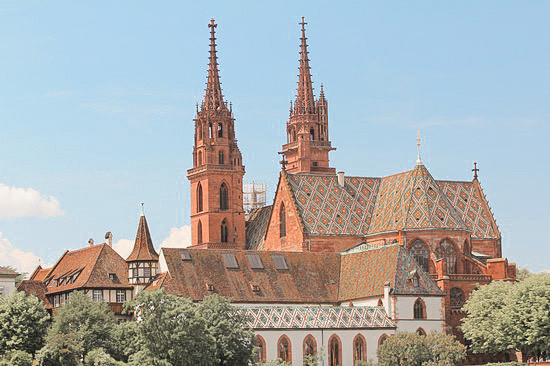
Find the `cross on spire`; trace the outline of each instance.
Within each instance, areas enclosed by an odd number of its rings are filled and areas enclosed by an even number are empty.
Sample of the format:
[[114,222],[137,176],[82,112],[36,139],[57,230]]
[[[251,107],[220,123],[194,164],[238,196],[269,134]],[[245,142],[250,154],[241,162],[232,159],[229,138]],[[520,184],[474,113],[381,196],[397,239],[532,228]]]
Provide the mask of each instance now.
[[205,97],[202,105],[202,109],[219,109],[226,108],[222,93],[217,60],[216,42],[215,30],[217,26],[213,17],[208,25],[210,29],[210,49],[208,73]]
[[417,144],[416,142],[417,148],[417,159],[416,163],[418,164],[422,164],[421,158],[420,155],[420,151],[421,141],[420,134],[420,130],[417,130],[417,139],[416,137]]
[[472,170],[474,173],[474,180],[477,180],[478,178],[478,173],[479,169],[477,167],[477,163],[478,162],[474,161],[474,168]]

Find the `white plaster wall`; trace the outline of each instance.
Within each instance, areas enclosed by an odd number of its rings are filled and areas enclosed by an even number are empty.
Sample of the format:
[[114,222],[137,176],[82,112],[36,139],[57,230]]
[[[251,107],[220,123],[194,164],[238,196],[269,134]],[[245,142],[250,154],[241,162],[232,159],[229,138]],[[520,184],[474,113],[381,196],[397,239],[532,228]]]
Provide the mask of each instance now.
[[392,296],[392,300],[394,303],[395,318],[393,319],[397,326],[397,331],[402,332],[415,332],[418,328],[422,328],[427,334],[431,331],[438,331],[440,332],[444,330],[443,297],[437,296],[425,296],[421,297],[426,307],[426,319],[414,319],[414,304],[419,296]]
[[15,277],[0,277],[0,286],[4,289],[0,292],[2,292],[2,296],[8,296],[12,294],[15,290]]
[[328,342],[331,336],[335,334],[339,337],[342,345],[342,366],[353,365],[353,341],[357,334],[361,334],[365,338],[367,345],[367,359],[377,361],[376,353],[380,337],[384,334],[389,335],[394,334],[394,329],[327,329],[323,330],[317,329],[282,329],[280,330],[255,330],[255,333],[263,337],[266,344],[266,360],[270,361],[277,358],[277,346],[279,338],[284,334],[288,337],[291,343],[292,363],[293,366],[303,366],[303,342],[307,335],[311,334],[315,339],[317,346],[317,352],[323,352],[324,360],[319,364],[322,366],[328,366]]

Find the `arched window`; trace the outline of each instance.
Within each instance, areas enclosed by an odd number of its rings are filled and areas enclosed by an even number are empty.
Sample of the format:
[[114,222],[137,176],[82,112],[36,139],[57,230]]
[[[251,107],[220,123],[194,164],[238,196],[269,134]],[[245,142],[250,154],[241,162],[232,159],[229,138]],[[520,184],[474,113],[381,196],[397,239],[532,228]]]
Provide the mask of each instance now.
[[315,137],[315,133],[313,128],[311,129],[310,130],[310,141],[313,141]]
[[254,355],[254,362],[257,363],[262,363],[266,361],[266,344],[264,339],[260,335],[256,335],[255,338],[256,352]]
[[199,151],[197,157],[197,166],[201,166],[202,164],[203,159],[202,158],[202,151]]
[[419,328],[416,330],[416,334],[422,336],[426,336],[426,332],[421,328]]
[[197,226],[197,243],[200,244],[202,243],[202,224],[200,220],[199,219]]
[[438,260],[444,258],[445,258],[447,266],[447,273],[452,274],[456,273],[456,255],[454,247],[452,243],[446,240],[445,240],[441,243],[440,243],[435,252],[436,256]]
[[213,130],[212,123],[209,123],[209,137],[212,138],[213,138]]
[[219,153],[219,164],[222,165],[224,164],[224,154],[223,150],[220,150]]
[[279,214],[280,226],[280,237],[285,237],[286,235],[286,215],[284,203],[281,203]]
[[359,334],[354,338],[353,345],[353,356],[354,364],[355,366],[355,361],[366,360],[367,360],[366,351],[366,342],[364,337],[360,334]]
[[412,244],[410,248],[411,253],[416,261],[425,272],[429,273],[429,263],[430,259],[429,258],[430,254],[428,249],[424,243],[420,240],[415,240]]
[[217,128],[217,137],[222,138],[223,136],[223,127],[222,123],[218,123]]
[[221,242],[225,243],[228,242],[228,232],[227,221],[224,219],[221,224]]
[[220,185],[220,210],[227,210],[228,208],[228,191],[227,187],[225,183],[222,183],[221,187]]
[[282,335],[279,339],[278,343],[277,352],[277,357],[284,361],[288,362],[292,362],[291,345],[290,341],[286,335]]
[[383,302],[382,299],[378,299],[378,301],[377,306],[382,307],[383,306]]
[[464,295],[463,290],[457,287],[453,287],[450,291],[450,302],[451,308],[460,309],[464,303]]
[[383,334],[379,339],[378,344],[379,346],[383,344],[388,337],[386,334]]
[[419,298],[415,301],[414,306],[414,319],[424,319],[426,318],[425,313],[425,309],[424,302]]
[[305,337],[303,344],[303,357],[308,356],[315,355],[317,351],[316,346],[316,342],[314,338],[311,334],[310,334]]
[[331,366],[342,366],[341,360],[342,358],[341,342],[337,335],[332,335],[329,340],[329,351],[328,355],[329,361],[328,365]]
[[199,181],[197,188],[197,200],[196,205],[197,203],[197,212],[199,212],[203,211],[203,192],[201,183]]

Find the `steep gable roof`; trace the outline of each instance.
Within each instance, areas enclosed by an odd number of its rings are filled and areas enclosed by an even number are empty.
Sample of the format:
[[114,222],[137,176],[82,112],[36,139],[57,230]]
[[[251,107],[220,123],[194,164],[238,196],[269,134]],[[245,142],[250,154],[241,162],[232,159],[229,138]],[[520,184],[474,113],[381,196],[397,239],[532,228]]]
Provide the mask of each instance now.
[[33,280],[40,281],[44,280],[51,269],[52,268],[42,268],[41,265],[38,265],[29,278],[29,280]]
[[263,249],[263,245],[272,209],[272,205],[256,209],[251,212],[249,217],[246,223],[246,249],[254,250]]
[[157,261],[159,257],[154,247],[149,230],[145,216],[146,215],[141,214],[140,219],[136,236],[134,247],[131,253],[126,260],[129,261]]
[[[104,244],[100,244],[72,251],[66,251],[50,271],[44,281],[47,286],[47,292],[48,294],[83,288],[127,288],[131,287],[128,282],[128,271],[126,261],[108,245]],[[108,274],[115,274],[115,279],[111,280]]]

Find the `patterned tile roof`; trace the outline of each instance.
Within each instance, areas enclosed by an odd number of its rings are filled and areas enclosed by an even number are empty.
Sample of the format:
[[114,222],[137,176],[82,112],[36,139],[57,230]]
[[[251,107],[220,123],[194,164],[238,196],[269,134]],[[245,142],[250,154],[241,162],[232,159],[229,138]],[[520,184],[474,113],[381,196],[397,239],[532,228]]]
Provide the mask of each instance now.
[[478,181],[474,180],[473,182],[438,181],[442,191],[461,217],[467,227],[473,231],[473,237],[481,239],[492,238],[500,238],[500,233],[497,225],[486,198]]
[[[165,260],[169,275],[163,282],[162,286],[169,292],[199,300],[213,292],[232,298],[234,302],[273,303],[333,303],[337,302],[340,261],[340,253],[312,253],[239,250],[178,248],[162,248],[162,255]],[[235,259],[236,267],[231,269],[224,260],[226,255]],[[255,268],[248,255],[256,255],[262,268]],[[278,269],[277,259],[282,257],[288,269]],[[190,260],[182,260],[182,252],[189,253]]]
[[[372,297],[383,296],[385,283],[389,282],[394,294],[437,295],[443,295],[429,274],[425,273],[408,253],[406,248],[393,244],[357,252],[352,250],[342,253],[340,278],[339,301]],[[418,276],[418,287],[414,286],[411,276],[415,274]]]
[[453,229],[472,231],[473,238],[499,238],[500,234],[480,185],[476,182],[458,182],[436,181],[423,164],[417,164],[413,170],[381,178],[355,177],[345,177],[344,187],[338,186],[336,175],[287,174],[287,179],[306,234],[328,236],[332,235],[359,236],[390,231],[432,229]]
[[[47,294],[55,293],[83,288],[131,288],[128,282],[128,269],[126,261],[108,245],[104,244],[100,244],[72,251],[66,251],[50,271],[43,282],[47,285]],[[116,279],[112,280],[108,276],[113,273]]]
[[395,327],[382,307],[354,307],[332,306],[318,306],[314,307],[302,306],[246,306],[242,308],[251,320],[246,324],[253,329],[331,329],[362,328],[391,328]]
[[266,207],[259,208],[252,211],[246,223],[246,249],[254,250],[263,249],[264,240],[268,225],[270,216],[271,214],[272,206],[264,206]]

